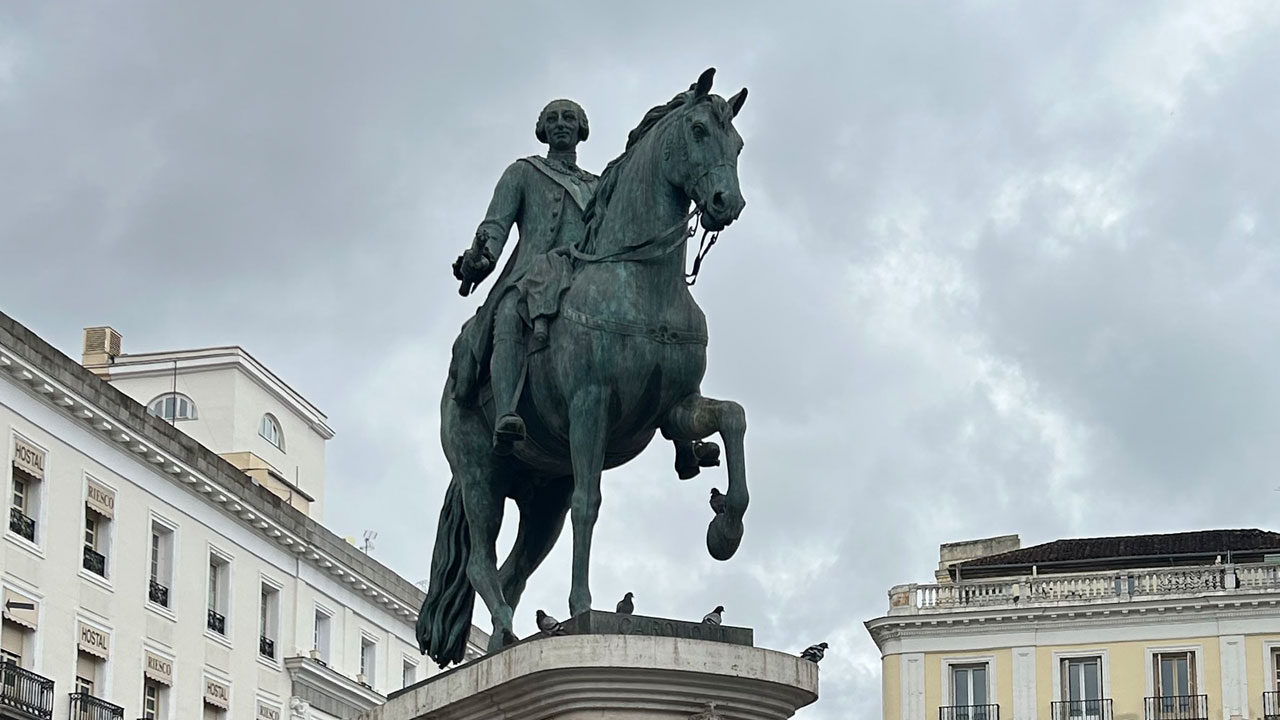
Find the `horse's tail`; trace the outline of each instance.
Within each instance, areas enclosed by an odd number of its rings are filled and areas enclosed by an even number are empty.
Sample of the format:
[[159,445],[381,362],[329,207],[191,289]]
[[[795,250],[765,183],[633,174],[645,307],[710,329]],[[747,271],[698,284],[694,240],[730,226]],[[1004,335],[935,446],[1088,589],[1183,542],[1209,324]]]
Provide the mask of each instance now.
[[439,521],[432,561],[429,589],[419,615],[416,631],[420,652],[429,656],[443,668],[450,663],[461,663],[464,658],[472,617],[475,595],[467,574],[471,545],[467,520],[464,512],[460,482],[454,476],[447,490]]

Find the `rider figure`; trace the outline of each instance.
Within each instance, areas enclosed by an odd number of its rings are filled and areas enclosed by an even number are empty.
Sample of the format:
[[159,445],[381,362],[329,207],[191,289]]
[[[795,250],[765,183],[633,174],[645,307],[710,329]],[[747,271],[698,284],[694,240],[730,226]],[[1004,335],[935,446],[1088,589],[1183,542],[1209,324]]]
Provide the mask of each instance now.
[[[546,342],[546,326],[571,278],[572,267],[565,249],[580,245],[586,233],[583,213],[599,178],[577,166],[576,146],[590,136],[586,112],[574,101],[561,99],[550,102],[539,115],[534,131],[538,140],[550,146],[546,156],[523,157],[510,165],[499,180],[485,217],[477,229],[472,246],[454,264],[454,276],[463,282],[463,295],[491,274],[514,225],[519,229],[519,241],[470,329],[472,362],[482,363],[487,354],[495,411],[493,447],[496,454],[510,454],[514,443],[526,439],[525,421],[516,411],[526,366],[528,329],[533,329],[535,351]],[[682,479],[696,475],[700,466],[718,465],[719,448],[712,443],[676,442],[676,468]],[[461,382],[460,395],[470,394],[469,382]]]

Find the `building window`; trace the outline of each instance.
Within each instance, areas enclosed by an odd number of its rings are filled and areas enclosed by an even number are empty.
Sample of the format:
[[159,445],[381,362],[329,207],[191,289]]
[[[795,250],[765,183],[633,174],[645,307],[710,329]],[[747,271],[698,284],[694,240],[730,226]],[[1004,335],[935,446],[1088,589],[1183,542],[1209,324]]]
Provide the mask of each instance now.
[[367,637],[362,637],[361,641],[360,664],[360,682],[370,688],[375,687],[376,673],[376,651],[377,645],[375,641]]
[[31,444],[15,436],[13,458],[10,470],[10,484],[12,489],[8,526],[10,532],[30,542],[38,544],[38,518],[46,454]]
[[327,665],[330,663],[330,637],[331,615],[318,607],[315,610],[313,646],[313,658]]
[[105,578],[107,574],[107,563],[105,550],[106,544],[105,535],[108,522],[92,510],[86,510],[84,536],[83,568],[97,575]]
[[402,677],[402,687],[406,688],[413,684],[417,681],[417,665],[406,658],[403,660]]
[[146,679],[144,683],[143,712],[143,720],[157,720],[165,716],[166,694],[167,688],[154,680]]
[[1155,652],[1152,656],[1152,673],[1155,696],[1146,700],[1147,720],[1208,720],[1207,696],[1198,695],[1196,676],[1196,657],[1194,652],[1188,651]]
[[278,636],[279,608],[279,589],[265,582],[261,585],[260,598],[260,631],[259,654],[263,657],[272,660],[276,660],[276,640]]
[[988,697],[988,663],[950,665],[952,718],[956,720],[995,720],[994,714],[988,719],[987,715]]
[[1088,720],[1110,715],[1105,712],[1102,687],[1102,665],[1100,656],[1062,659],[1060,669],[1061,703],[1054,703],[1054,717]]
[[276,447],[283,451],[284,449],[284,440],[279,423],[273,415],[267,414],[262,417],[260,425],[260,436]]
[[1272,690],[1280,692],[1280,647],[1276,647],[1271,649],[1272,675]]
[[1193,652],[1167,652],[1157,653],[1153,656],[1155,688],[1157,697],[1170,697],[1187,696],[1196,694],[1195,675],[1195,657]]
[[149,577],[148,600],[161,607],[170,608],[170,589],[172,585],[174,554],[174,533],[172,528],[165,525],[153,518],[151,523],[149,547]]
[[209,555],[208,577],[207,612],[207,628],[217,634],[227,636],[227,621],[229,602],[229,580],[230,564],[228,559],[214,551]]
[[108,577],[108,559],[111,539],[115,500],[115,492],[93,478],[86,478],[84,537],[84,546],[82,564],[84,569],[100,577]]
[[197,419],[197,412],[195,404],[189,397],[176,393],[168,393],[155,398],[148,406],[148,412],[168,422],[172,422]]
[[94,696],[101,670],[101,661],[94,656],[82,650],[78,652],[77,659],[75,684],[76,692],[86,695]]
[[19,667],[24,667],[27,644],[27,637],[28,631],[17,623],[4,619],[0,624],[0,661],[13,664]]

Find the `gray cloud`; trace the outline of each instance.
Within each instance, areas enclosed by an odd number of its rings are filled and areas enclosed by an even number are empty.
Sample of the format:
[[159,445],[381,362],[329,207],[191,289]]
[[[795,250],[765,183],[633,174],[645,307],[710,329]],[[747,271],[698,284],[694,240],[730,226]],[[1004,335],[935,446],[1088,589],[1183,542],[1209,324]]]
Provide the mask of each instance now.
[[[1280,458],[1277,347],[1280,104],[1269,90],[1280,51],[1273,3],[899,4],[657,3],[623,12],[601,3],[524,3],[514,7],[313,3],[294,5],[152,3],[113,7],[9,4],[0,9],[0,226],[6,267],[3,308],[74,355],[82,325],[113,323],[133,350],[241,343],[329,412],[340,436],[330,446],[329,524],[345,534],[379,530],[378,556],[411,578],[425,577],[446,468],[438,447],[436,409],[453,334],[476,304],[457,298],[447,265],[466,244],[504,164],[535,151],[532,117],[549,97],[579,98],[593,120],[582,163],[601,169],[641,115],[716,64],[719,90],[752,89],[738,126],[747,142],[740,170],[749,208],[713,253],[695,293],[712,323],[706,392],[747,406],[753,499],[747,540],[733,563],[714,563],[702,549],[706,488],[724,480],[720,470],[686,484],[675,480],[665,444],[607,477],[593,588],[601,606],[632,589],[643,612],[693,618],[723,602],[730,622],[755,626],[760,644],[794,651],[823,638],[834,645],[823,666],[823,700],[800,718],[875,717],[879,706],[878,656],[859,623],[884,611],[888,586],[929,577],[938,542],[1015,531],[1032,543],[1065,535],[1267,525]],[[533,607],[564,613],[569,553],[563,542],[531,584],[520,629],[531,632]]]

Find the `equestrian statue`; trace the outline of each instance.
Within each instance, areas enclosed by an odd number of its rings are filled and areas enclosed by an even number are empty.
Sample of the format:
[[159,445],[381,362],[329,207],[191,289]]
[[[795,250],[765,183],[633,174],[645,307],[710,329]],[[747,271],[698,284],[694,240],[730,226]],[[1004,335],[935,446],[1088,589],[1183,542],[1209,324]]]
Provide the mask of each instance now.
[[[576,146],[590,135],[586,113],[574,101],[553,100],[538,117],[534,134],[549,147],[547,155],[518,159],[503,174],[470,248],[452,265],[464,297],[493,272],[514,224],[520,238],[480,310],[465,323],[455,345],[441,404],[441,440],[452,474],[439,520],[428,592],[417,622],[418,648],[442,666],[463,661],[476,592],[488,607],[493,625],[489,653],[516,641],[512,616],[530,576],[554,546],[568,514],[574,532],[569,610],[573,617],[591,609],[589,574],[592,535],[601,503],[601,473],[634,459],[659,431],[675,445],[675,472],[684,480],[720,462],[720,447],[703,439],[718,432],[724,445],[728,476],[725,511],[714,515],[707,532],[707,548],[714,558],[727,561],[739,548],[748,501],[744,455],[745,413],[736,402],[704,398],[699,391],[706,366],[707,322],[689,290],[707,250],[745,207],[737,175],[737,159],[744,143],[732,123],[748,96],[745,88],[728,100],[710,93],[715,69],[709,69],[685,92],[649,111],[629,136],[624,152],[597,178],[576,165]],[[514,500],[521,517],[513,549],[499,568],[496,547],[506,499]],[[691,275],[685,272],[686,246],[700,223],[705,232]]]

